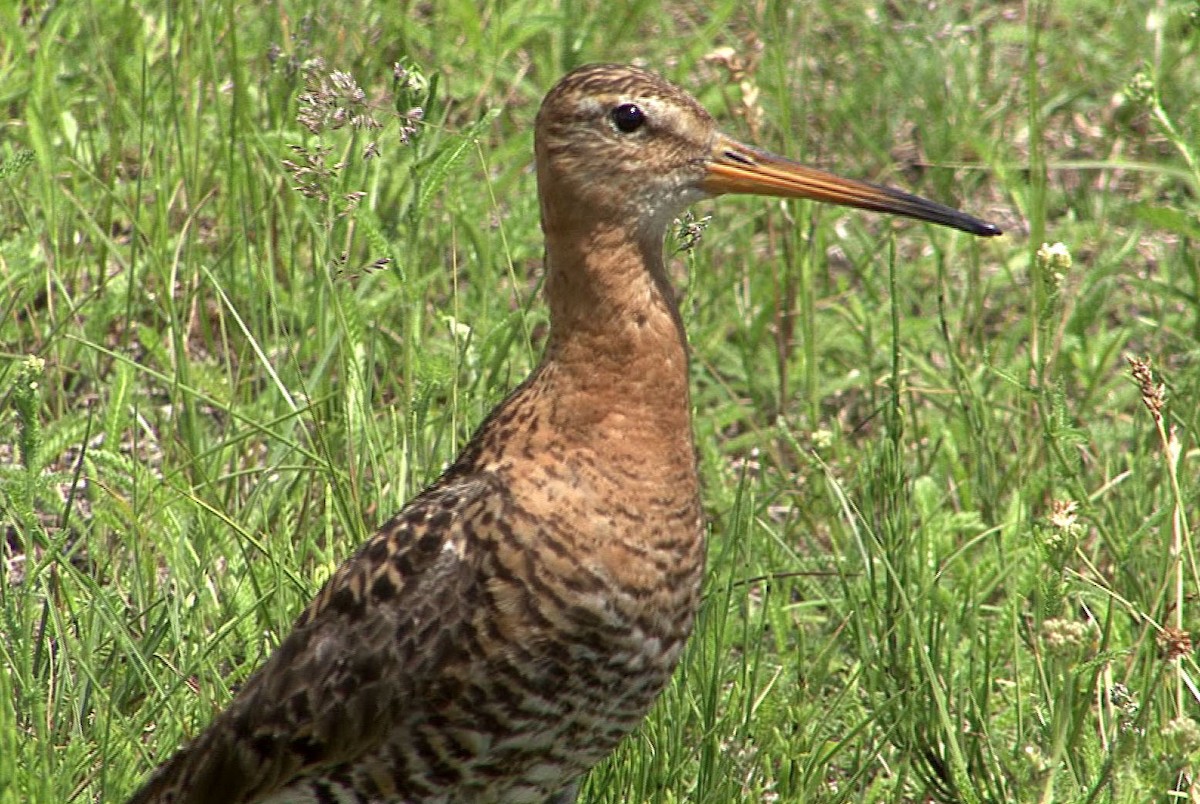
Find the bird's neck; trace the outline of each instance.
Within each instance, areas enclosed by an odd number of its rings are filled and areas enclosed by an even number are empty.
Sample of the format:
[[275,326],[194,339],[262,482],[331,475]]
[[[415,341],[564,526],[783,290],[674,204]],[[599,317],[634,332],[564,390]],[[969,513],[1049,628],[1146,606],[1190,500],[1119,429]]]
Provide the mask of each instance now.
[[546,231],[547,296],[551,314],[551,329],[541,374],[556,387],[558,423],[567,431],[607,439],[641,440],[641,451],[660,449],[667,461],[693,460],[686,337],[663,265],[661,232],[639,237],[623,228],[592,225],[584,229]]

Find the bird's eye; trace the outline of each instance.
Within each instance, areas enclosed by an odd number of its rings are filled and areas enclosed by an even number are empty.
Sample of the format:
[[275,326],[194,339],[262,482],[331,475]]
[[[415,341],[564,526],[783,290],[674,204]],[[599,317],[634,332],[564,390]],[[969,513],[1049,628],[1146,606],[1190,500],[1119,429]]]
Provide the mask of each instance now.
[[642,109],[634,103],[624,103],[611,110],[611,117],[618,130],[624,133],[631,133],[637,130],[645,123],[646,117]]

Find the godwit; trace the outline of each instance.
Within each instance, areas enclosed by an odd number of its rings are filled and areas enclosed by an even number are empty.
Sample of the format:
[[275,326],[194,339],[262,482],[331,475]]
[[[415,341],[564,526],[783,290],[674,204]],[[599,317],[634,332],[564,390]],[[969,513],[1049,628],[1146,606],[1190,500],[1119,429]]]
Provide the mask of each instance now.
[[295,623],[294,629],[212,725],[159,769],[132,802],[571,802],[581,776],[637,726],[670,677],[692,627],[704,567],[704,534],[689,405],[687,344],[661,253],[665,228],[689,203],[729,192],[813,199],[917,218],[985,236],[1000,234],[994,225],[904,192],[831,176],[737,142],[718,132],[710,115],[688,94],[656,75],[632,67],[594,64],[569,73],[546,96],[537,117],[535,140],[551,327],[544,356],[536,370],[489,415],[453,464],[341,566]]

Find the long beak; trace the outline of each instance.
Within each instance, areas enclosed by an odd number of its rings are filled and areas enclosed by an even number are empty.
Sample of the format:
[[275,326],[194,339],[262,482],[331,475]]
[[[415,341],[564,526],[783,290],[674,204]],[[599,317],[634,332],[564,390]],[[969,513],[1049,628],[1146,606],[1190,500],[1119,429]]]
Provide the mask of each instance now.
[[718,135],[702,186],[710,194],[749,194],[808,199],[904,216],[954,228],[979,236],[996,236],[1002,233],[998,227],[957,210],[893,188],[842,178],[740,143],[722,135]]

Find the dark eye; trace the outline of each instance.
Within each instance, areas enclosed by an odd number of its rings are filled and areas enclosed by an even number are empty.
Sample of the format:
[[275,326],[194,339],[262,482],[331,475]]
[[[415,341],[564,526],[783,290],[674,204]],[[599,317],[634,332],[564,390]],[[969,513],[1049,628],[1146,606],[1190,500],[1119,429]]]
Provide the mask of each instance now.
[[611,117],[618,130],[624,133],[632,133],[641,127],[645,122],[645,114],[639,106],[630,102],[616,107],[611,111]]

